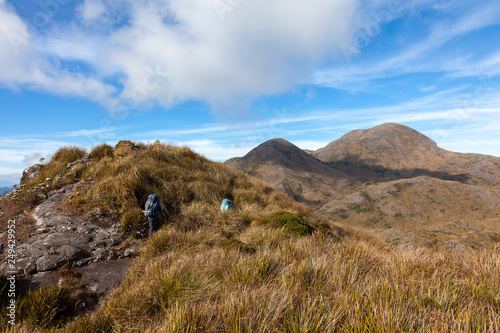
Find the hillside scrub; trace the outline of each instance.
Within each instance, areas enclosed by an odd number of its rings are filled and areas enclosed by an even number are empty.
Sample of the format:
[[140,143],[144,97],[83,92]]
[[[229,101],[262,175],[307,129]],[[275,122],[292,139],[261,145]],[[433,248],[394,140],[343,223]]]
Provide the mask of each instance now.
[[298,217],[288,212],[279,211],[271,214],[265,217],[260,218],[255,222],[266,224],[282,227],[290,231],[299,235],[310,235],[313,231],[315,229],[306,222]]
[[[388,250],[378,242],[349,237],[340,242],[319,232],[305,237],[280,229],[260,225],[251,226],[234,236],[240,246],[229,246],[220,240],[222,236],[206,230],[184,231],[171,227],[163,229],[148,241],[141,256],[135,263],[128,278],[111,294],[105,306],[97,313],[83,317],[65,328],[66,332],[110,331],[123,332],[133,330],[144,332],[452,332],[494,332],[500,329],[500,260],[498,255],[500,248],[464,255],[442,253],[436,254],[424,249]],[[247,247],[256,249],[248,252]]]
[[[360,239],[354,234],[340,242],[319,232],[305,237],[280,229],[258,224],[232,236],[238,246],[228,246],[225,234],[215,234],[209,230],[183,231],[171,226],[162,229],[146,242],[142,254],[136,261],[128,277],[109,295],[105,304],[100,310],[70,323],[62,329],[66,332],[353,332],[497,332],[500,327],[500,247],[469,254],[434,253],[426,249],[409,249],[389,250],[373,239]],[[26,322],[9,332],[29,332]]]
[[99,145],[91,151],[87,162],[68,168],[68,164],[82,158],[86,153],[83,149],[75,147],[64,147],[58,150],[49,162],[43,166],[39,176],[27,184],[23,191],[19,193],[19,205],[31,197],[36,205],[36,194],[45,193],[66,184],[86,180],[90,181],[67,199],[63,209],[74,214],[92,216],[92,209],[99,208],[100,215],[107,215],[120,219],[123,232],[139,231],[145,221],[142,210],[149,194],[156,193],[167,213],[163,220],[189,230],[212,222],[220,216],[219,208],[221,200],[227,197],[235,202],[235,208],[232,214],[222,218],[228,224],[239,222],[247,225],[253,220],[277,210],[282,210],[309,215],[317,221],[328,221],[307,207],[295,203],[282,194],[256,179],[252,179],[219,163],[213,162],[195,153],[187,147],[177,147],[155,143],[150,145],[136,144],[130,141],[120,141],[114,148],[106,144]]
[[[100,146],[86,165],[77,166],[81,180],[93,179],[89,184],[67,200],[64,209],[80,214],[87,214],[98,206],[104,214],[115,215],[121,219],[123,232],[138,231],[144,218],[141,209],[149,193],[157,193],[167,211],[167,224],[151,237],[140,241],[143,246],[140,256],[136,258],[127,278],[109,294],[100,309],[65,324],[59,317],[53,322],[41,321],[37,323],[20,322],[7,332],[53,332],[60,327],[65,332],[397,332],[500,332],[500,247],[462,254],[444,252],[438,253],[419,248],[390,249],[374,238],[349,229],[341,229],[311,209],[295,202],[261,182],[206,159],[188,149],[157,144],[147,145],[122,142],[110,152],[109,148]],[[65,176],[76,171],[48,166],[43,177]],[[223,198],[230,198],[235,204],[232,212],[220,213],[219,206]],[[297,233],[295,229],[286,227],[288,222],[304,231]],[[52,299],[59,300],[59,295],[51,291]],[[43,313],[39,308],[32,313]]]

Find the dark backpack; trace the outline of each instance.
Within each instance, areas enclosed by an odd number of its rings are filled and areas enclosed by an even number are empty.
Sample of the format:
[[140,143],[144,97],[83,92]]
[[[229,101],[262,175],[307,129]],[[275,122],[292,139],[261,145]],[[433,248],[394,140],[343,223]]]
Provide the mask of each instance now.
[[145,206],[144,215],[149,218],[153,218],[156,216],[158,209],[158,197],[155,195],[157,194],[151,194],[146,202]]

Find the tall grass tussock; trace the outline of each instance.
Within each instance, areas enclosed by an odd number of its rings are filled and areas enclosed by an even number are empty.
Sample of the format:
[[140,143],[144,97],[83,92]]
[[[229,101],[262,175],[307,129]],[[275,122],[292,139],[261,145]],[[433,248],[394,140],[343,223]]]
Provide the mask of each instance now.
[[[97,206],[106,214],[120,218],[123,232],[135,236],[145,220],[141,210],[150,192],[158,194],[167,213],[164,226],[151,237],[140,241],[143,245],[140,256],[136,258],[128,276],[108,296],[96,311],[66,322],[55,316],[53,321],[22,320],[16,327],[8,327],[4,321],[0,323],[8,332],[41,331],[90,332],[500,332],[500,247],[465,253],[439,253],[419,248],[389,248],[377,240],[354,230],[342,229],[304,205],[299,204],[261,182],[206,159],[185,147],[175,147],[158,144],[146,145],[126,141],[114,146],[100,145],[90,152],[90,161],[79,170],[79,179],[92,179],[66,200],[64,209],[83,216]],[[71,148],[43,167],[43,178],[75,172],[63,168],[70,158],[81,159],[82,152]],[[234,209],[228,213],[221,213],[219,208],[222,198],[234,200]],[[43,308],[50,312],[51,306],[44,303]],[[57,303],[58,298],[51,294],[52,301]],[[27,318],[28,314],[20,314],[20,318]]]

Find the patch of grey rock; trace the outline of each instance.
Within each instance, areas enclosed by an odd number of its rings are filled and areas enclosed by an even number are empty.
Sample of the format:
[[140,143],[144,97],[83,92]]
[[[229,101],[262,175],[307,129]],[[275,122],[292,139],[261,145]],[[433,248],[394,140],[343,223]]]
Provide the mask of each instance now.
[[[110,279],[118,282],[122,279],[127,269],[116,269],[116,265],[129,267],[129,258],[138,254],[139,243],[132,241],[126,241],[119,230],[119,222],[108,217],[99,216],[99,210],[95,209],[94,214],[100,217],[95,221],[91,221],[82,217],[70,215],[58,209],[66,197],[81,186],[90,185],[89,181],[76,184],[71,184],[50,192],[44,197],[44,201],[36,207],[32,215],[36,221],[37,230],[16,247],[16,262],[18,270],[34,280],[42,280],[40,285],[51,284],[43,282],[43,278],[49,271],[54,271],[63,266],[81,271],[85,278],[85,272],[89,273],[95,283],[94,290],[101,290],[103,295],[106,291],[99,287],[100,283],[110,286]],[[116,273],[110,272],[101,272],[107,274],[95,274],[101,269],[110,266],[97,263],[109,260],[118,261],[111,265]],[[5,262],[0,268],[6,272]],[[101,282],[98,275],[103,275]],[[122,265],[117,262],[121,261]]]

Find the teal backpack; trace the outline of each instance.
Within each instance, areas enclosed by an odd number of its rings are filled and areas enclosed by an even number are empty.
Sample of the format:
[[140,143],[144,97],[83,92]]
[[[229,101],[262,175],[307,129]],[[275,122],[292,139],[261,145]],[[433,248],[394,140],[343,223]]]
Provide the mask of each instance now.
[[233,202],[231,200],[227,199],[223,199],[222,203],[220,207],[221,212],[224,212],[231,211],[233,204]]

